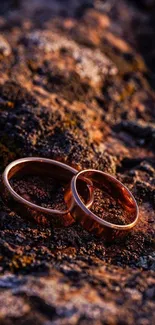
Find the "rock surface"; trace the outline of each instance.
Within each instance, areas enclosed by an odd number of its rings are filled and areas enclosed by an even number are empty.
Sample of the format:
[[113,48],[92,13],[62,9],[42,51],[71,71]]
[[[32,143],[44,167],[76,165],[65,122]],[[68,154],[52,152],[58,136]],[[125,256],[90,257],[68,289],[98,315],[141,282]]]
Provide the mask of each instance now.
[[[125,183],[135,196],[140,207],[140,221],[133,231],[122,241],[108,244],[88,233],[76,224],[66,229],[53,229],[29,222],[22,217],[9,210],[0,200],[0,324],[74,325],[129,324],[147,325],[153,324],[155,306],[154,302],[155,290],[154,218],[155,198],[155,121],[154,43],[147,40],[153,40],[154,34],[155,1],[130,1],[125,0],[93,1],[84,0],[78,1],[30,0],[3,0],[0,9],[0,169],[1,173],[9,162],[17,158],[27,156],[42,156],[63,161],[79,169],[93,167],[110,173]],[[62,191],[52,179],[47,185],[35,177],[30,180],[17,180],[14,185],[21,195],[28,194],[31,199],[43,204],[58,206],[62,205]],[[100,196],[94,209],[98,212],[103,203]]]

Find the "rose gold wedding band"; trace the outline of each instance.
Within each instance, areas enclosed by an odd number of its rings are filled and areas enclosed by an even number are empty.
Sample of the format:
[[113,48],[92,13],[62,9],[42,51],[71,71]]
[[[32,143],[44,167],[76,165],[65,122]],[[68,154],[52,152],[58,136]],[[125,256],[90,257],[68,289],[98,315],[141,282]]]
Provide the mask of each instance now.
[[[33,219],[40,223],[46,224],[50,224],[56,227],[68,226],[75,222],[68,210],[56,210],[39,206],[29,201],[17,194],[11,185],[10,180],[15,177],[26,175],[32,175],[49,176],[59,180],[64,181],[66,185],[71,182],[72,177],[77,173],[77,170],[63,163],[54,160],[42,158],[34,157],[29,157],[16,160],[9,164],[6,168],[2,176],[1,187],[1,193],[2,197],[7,205],[14,211],[18,212],[21,216],[25,216],[28,218]],[[93,201],[93,192],[90,186],[90,182],[87,182],[82,188],[87,187],[87,191],[86,206],[90,207]]]
[[[65,196],[65,200],[67,204],[70,208],[70,212],[74,219],[80,223],[87,231],[103,237],[106,240],[110,241],[116,238],[121,237],[125,234],[137,224],[139,211],[136,201],[130,191],[119,181],[114,177],[108,174],[98,170],[87,169],[80,172],[73,177],[71,181],[70,189],[66,192]],[[127,219],[125,224],[117,224],[104,220],[104,215],[103,218],[96,215],[85,206],[80,197],[77,188],[77,182],[81,177],[84,179],[88,179],[92,181],[94,187],[104,190],[110,196],[108,197],[114,198],[117,203],[123,208],[124,214],[127,214]]]

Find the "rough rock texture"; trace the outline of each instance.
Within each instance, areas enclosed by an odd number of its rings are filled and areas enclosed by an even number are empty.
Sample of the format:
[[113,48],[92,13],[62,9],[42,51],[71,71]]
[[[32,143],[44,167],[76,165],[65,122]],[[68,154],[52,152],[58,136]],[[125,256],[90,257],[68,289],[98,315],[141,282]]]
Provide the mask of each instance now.
[[[95,0],[62,1],[50,0],[2,0],[0,6],[0,163],[0,173],[10,161],[23,156],[42,156],[61,160],[79,169],[90,167],[97,168],[115,175],[129,187],[136,198],[140,209],[140,221],[133,231],[122,241],[108,244],[88,233],[75,223],[71,228],[52,230],[30,222],[17,215],[0,201],[0,324],[74,325],[128,324],[148,325],[153,323],[155,307],[155,285],[154,270],[155,266],[154,243],[155,171],[155,89],[154,70],[155,48],[153,40],[155,33],[155,1]],[[34,176],[30,181],[22,179],[15,182],[16,189],[23,195],[29,195],[30,199],[41,202],[45,205],[62,205],[62,189],[51,179],[47,185]],[[103,207],[100,195],[94,208],[97,212]]]

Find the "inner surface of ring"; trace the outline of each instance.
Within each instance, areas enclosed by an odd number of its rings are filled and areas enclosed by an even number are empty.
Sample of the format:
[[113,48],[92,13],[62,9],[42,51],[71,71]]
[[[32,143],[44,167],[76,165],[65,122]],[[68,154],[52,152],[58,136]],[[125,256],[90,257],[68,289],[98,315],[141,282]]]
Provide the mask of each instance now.
[[[79,177],[84,177],[89,179],[93,182],[94,190],[94,201],[92,206],[90,210],[101,219],[116,225],[127,225],[131,223],[136,219],[137,213],[136,204],[134,199],[130,193],[123,184],[122,184],[114,178],[107,174],[98,172],[90,171],[82,173]],[[77,179],[78,182],[78,177]]]
[[8,179],[10,179],[15,175],[17,176],[15,177],[26,175],[35,175],[50,176],[58,179],[61,180],[67,181],[70,180],[73,175],[73,172],[70,170],[59,165],[54,165],[54,164],[41,161],[28,161],[20,163],[19,163],[11,168],[11,169],[8,174]]
[[[10,184],[16,193],[28,201],[42,207],[54,210],[55,209],[61,211],[68,211],[66,204],[64,200],[64,192],[66,188],[69,184],[72,177],[76,174],[76,170],[71,168],[66,165],[60,165],[56,162],[57,164],[40,161],[28,161],[24,162],[20,162],[11,168],[8,174],[8,179]],[[87,183],[81,180],[82,181],[78,182],[82,185],[77,187],[83,200],[87,205],[91,200],[91,194],[87,185]]]

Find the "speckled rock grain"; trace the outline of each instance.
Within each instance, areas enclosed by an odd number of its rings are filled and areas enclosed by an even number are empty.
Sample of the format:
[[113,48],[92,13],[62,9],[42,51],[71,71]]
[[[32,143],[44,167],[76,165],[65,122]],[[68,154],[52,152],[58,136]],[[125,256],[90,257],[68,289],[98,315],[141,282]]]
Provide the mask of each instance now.
[[[51,229],[31,222],[22,218],[22,210],[20,216],[9,210],[0,199],[0,324],[74,325],[128,324],[149,325],[153,324],[154,316],[155,280],[154,273],[155,265],[154,240],[155,176],[155,105],[154,82],[152,62],[155,53],[152,44],[146,54],[144,37],[154,37],[154,1],[150,2],[150,6],[146,6],[146,1],[130,2],[123,0],[119,1],[53,1],[34,0],[28,1],[2,1],[0,9],[0,173],[9,162],[17,158],[27,156],[42,156],[63,161],[79,169],[93,167],[113,174],[126,184],[135,196],[140,207],[140,221],[131,234],[124,240],[107,244],[84,231],[80,226],[75,224],[67,229]],[[62,204],[59,190],[55,182],[51,181],[45,186],[34,177],[29,183],[28,195],[32,195],[34,200],[42,200],[45,205],[49,204],[54,196],[52,204]],[[15,185],[23,193],[27,193],[27,184],[24,179]],[[97,209],[102,205],[99,197]]]

